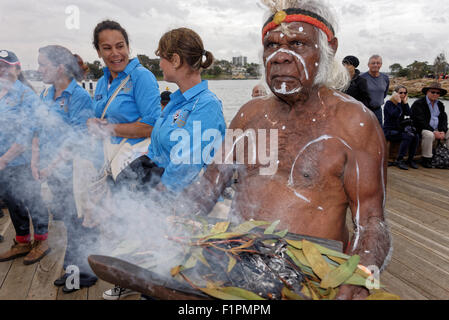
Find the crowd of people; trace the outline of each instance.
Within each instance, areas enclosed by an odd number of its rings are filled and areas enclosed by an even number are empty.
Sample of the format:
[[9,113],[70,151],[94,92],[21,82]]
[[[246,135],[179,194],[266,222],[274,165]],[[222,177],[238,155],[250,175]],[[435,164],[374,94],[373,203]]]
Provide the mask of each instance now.
[[[221,102],[208,88],[207,81],[201,80],[201,70],[208,68],[213,62],[213,54],[204,49],[201,39],[193,30],[182,28],[169,31],[161,39],[156,53],[160,58],[165,81],[176,83],[180,90],[173,93],[169,91],[160,92],[155,76],[135,58],[130,58],[129,38],[125,29],[118,22],[107,20],[98,24],[94,31],[93,46],[105,64],[103,77],[98,81],[93,99],[78,83],[84,78],[87,69],[81,58],[64,47],[55,45],[38,49],[38,63],[43,82],[49,86],[38,96],[22,75],[20,61],[12,51],[0,50],[0,102],[3,140],[0,161],[1,198],[8,209],[16,232],[11,249],[0,253],[0,263],[22,257],[25,265],[34,264],[51,252],[48,240],[49,208],[54,220],[63,220],[67,230],[67,247],[64,262],[64,269],[73,264],[80,269],[80,288],[66,287],[67,272],[53,283],[65,293],[93,285],[97,280],[87,262],[88,250],[97,240],[99,231],[95,225],[90,226],[78,210],[73,188],[75,157],[82,155],[96,165],[99,172],[106,162],[108,170],[118,170],[107,176],[108,183],[114,193],[123,188],[142,191],[152,187],[163,192],[177,193],[193,182],[206,163],[202,160],[194,165],[176,164],[170,160],[170,153],[176,142],[170,139],[172,133],[181,128],[192,134],[194,123],[201,123],[201,133],[214,127],[222,135],[213,137],[219,145],[226,128]],[[114,167],[110,166],[125,144],[129,145],[130,153],[123,168],[123,162]],[[52,194],[51,203],[47,204],[42,197],[41,186],[45,181]],[[189,143],[191,149],[198,148],[201,153],[209,144],[204,143],[199,145]],[[34,242],[31,238],[29,215],[33,224]],[[112,149],[113,156],[106,148]]]
[[360,62],[356,56],[348,56],[343,59],[343,64],[348,70],[352,78],[349,88],[344,91],[363,104],[375,113],[384,132],[386,140],[391,143],[399,143],[399,151],[396,160],[390,163],[403,170],[418,169],[418,164],[414,161],[420,142],[422,151],[421,163],[424,168],[433,168],[432,161],[436,144],[439,141],[449,148],[449,138],[447,114],[443,102],[438,100],[447,94],[447,90],[443,89],[439,82],[434,82],[421,90],[425,97],[417,100],[410,108],[407,88],[401,84],[395,87],[390,99],[384,104],[389,91],[390,83],[388,75],[380,72],[382,65],[382,57],[374,54],[369,60],[368,66],[369,71],[361,75],[357,68]]
[[[221,147],[226,133],[222,103],[201,78],[201,71],[213,65],[213,54],[205,49],[200,36],[191,29],[181,28],[169,31],[161,37],[156,51],[165,80],[179,86],[176,92],[160,92],[155,76],[131,56],[128,32],[117,22],[108,20],[98,23],[93,34],[93,47],[105,64],[104,75],[98,82],[93,99],[77,83],[87,72],[82,59],[61,46],[47,46],[38,50],[39,69],[48,88],[38,96],[22,76],[19,59],[12,51],[0,50],[0,113],[2,146],[0,152],[0,196],[9,210],[16,233],[13,246],[0,254],[0,262],[24,257],[24,264],[35,264],[52,251],[48,241],[49,207],[54,219],[62,220],[67,228],[67,245],[64,266],[75,265],[80,269],[80,287],[89,287],[97,281],[86,260],[101,232],[87,214],[81,214],[75,190],[76,160],[81,157],[90,162],[106,181],[113,198],[125,189],[130,197],[154,192],[189,199],[189,208],[183,207],[183,214],[208,215],[230,181],[239,175],[230,214],[245,220],[281,221],[279,227],[288,228],[290,232],[340,241],[346,254],[359,254],[361,264],[384,269],[391,255],[390,234],[384,218],[386,138],[402,143],[398,162],[401,167],[416,167],[413,158],[421,135],[424,159],[432,158],[432,141],[449,139],[444,105],[437,98],[448,93],[436,84],[422,89],[426,96],[409,108],[406,88],[400,85],[381,113],[389,85],[389,77],[380,72],[383,60],[377,54],[369,59],[369,72],[362,74],[357,70],[360,61],[354,56],[345,57],[342,64],[335,59],[338,43],[333,12],[318,0],[289,2],[290,8],[282,8],[284,1],[265,1],[270,10],[262,33],[266,84],[272,94],[266,95],[265,83],[254,88],[251,100],[241,108],[229,126],[234,132],[278,130],[277,142],[269,135],[268,143],[255,144],[255,163],[239,163],[236,155]],[[273,145],[278,146],[277,171],[267,175],[254,173],[262,166],[261,156]],[[339,290],[338,299],[363,299],[369,293],[361,287],[346,285]],[[104,299],[117,299],[131,291],[117,286],[103,294]],[[79,288],[68,287],[66,273],[53,283],[68,294]],[[181,133],[207,135],[210,141],[179,140]],[[346,213],[349,206],[356,231],[351,239],[346,224]],[[186,150],[190,158],[199,154],[207,156],[185,162],[176,157],[179,150]],[[54,197],[49,203],[42,198],[41,185],[47,183]],[[224,159],[233,158],[232,164],[210,161],[219,154]],[[29,215],[34,227],[34,242],[30,234]],[[250,158],[249,148],[243,148],[245,160]],[[244,134],[234,139],[248,144]],[[341,92],[346,92],[362,102],[350,98]],[[407,115],[413,122],[404,125]],[[174,202],[159,204],[169,208]]]

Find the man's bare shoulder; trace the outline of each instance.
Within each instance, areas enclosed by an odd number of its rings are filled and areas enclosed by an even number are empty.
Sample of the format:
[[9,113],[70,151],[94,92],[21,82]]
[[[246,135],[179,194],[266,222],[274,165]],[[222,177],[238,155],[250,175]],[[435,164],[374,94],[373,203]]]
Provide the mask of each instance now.
[[356,100],[352,97],[339,91],[329,90],[328,96],[330,108],[334,110],[335,121],[338,127],[342,129],[342,133],[349,139],[362,144],[372,140],[381,141],[381,137],[383,136],[382,129],[378,121],[373,112],[368,109],[362,102]]
[[275,105],[277,98],[273,95],[267,95],[269,96],[259,97],[251,100],[242,106],[236,114],[231,123],[229,128],[233,129],[238,128],[245,128],[248,123],[260,117],[263,112],[268,110]]

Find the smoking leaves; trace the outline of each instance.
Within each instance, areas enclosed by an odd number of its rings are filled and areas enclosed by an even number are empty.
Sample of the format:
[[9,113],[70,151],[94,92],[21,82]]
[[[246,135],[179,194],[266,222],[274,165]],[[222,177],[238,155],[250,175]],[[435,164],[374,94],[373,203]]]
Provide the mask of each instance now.
[[[367,288],[367,279],[371,274],[364,266],[359,265],[360,257],[356,255],[350,256],[324,247],[306,240],[299,241],[288,239],[287,230],[275,233],[276,228],[280,222],[276,220],[273,224],[263,221],[247,221],[231,229],[229,222],[221,222],[216,224],[203,236],[193,238],[191,243],[188,258],[183,266],[178,266],[172,269],[172,277],[179,275],[196,289],[218,299],[233,300],[259,300],[265,297],[271,299],[298,300],[334,300],[337,296],[341,285],[355,285]],[[279,281],[278,291],[266,291],[266,287],[257,287],[246,284],[251,277],[246,277],[245,272],[254,272],[258,268],[263,268],[258,271],[261,277],[268,272],[274,275],[271,281]],[[201,288],[185,276],[184,271],[198,268],[198,261],[209,268],[204,280],[208,283],[205,288]],[[390,300],[399,299],[398,296],[377,290],[367,300],[385,299]],[[301,278],[291,278],[292,272],[286,277],[285,269],[287,265],[302,274]],[[273,273],[273,267],[278,266],[280,261],[282,266],[282,272]],[[234,275],[243,273],[243,278],[239,280],[231,280]],[[248,265],[249,260],[254,262],[258,267]],[[206,260],[213,256],[217,259],[217,264],[212,260]],[[264,231],[258,229],[263,226],[267,226]],[[269,257],[274,260],[263,260]]]

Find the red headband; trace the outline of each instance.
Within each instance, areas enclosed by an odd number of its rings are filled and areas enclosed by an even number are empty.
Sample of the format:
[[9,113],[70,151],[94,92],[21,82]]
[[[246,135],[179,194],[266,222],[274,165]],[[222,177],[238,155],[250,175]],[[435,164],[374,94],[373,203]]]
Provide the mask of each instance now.
[[289,15],[284,11],[280,11],[275,14],[272,22],[268,23],[263,29],[262,35],[262,39],[265,38],[266,34],[270,31],[278,27],[281,23],[302,22],[310,24],[320,29],[325,33],[327,37],[329,42],[334,38],[334,32],[322,21],[317,18],[304,14],[293,14]]

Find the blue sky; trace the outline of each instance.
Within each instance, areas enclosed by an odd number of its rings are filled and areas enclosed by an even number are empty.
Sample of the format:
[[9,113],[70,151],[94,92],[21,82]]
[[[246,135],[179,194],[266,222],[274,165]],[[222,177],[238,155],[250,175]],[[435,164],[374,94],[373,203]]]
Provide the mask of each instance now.
[[[146,54],[153,57],[160,36],[170,29],[183,26],[192,28],[201,35],[207,49],[213,52],[217,58],[230,60],[232,56],[247,55],[250,62],[260,62],[261,47],[260,32],[265,11],[257,0],[105,0],[0,0],[0,23],[4,28],[0,35],[1,49],[8,49],[16,52],[25,68],[36,68],[37,48],[50,44],[60,44],[79,54],[87,61],[92,61],[98,58],[91,44],[93,30],[96,24],[106,18],[118,20],[130,33],[132,54]],[[449,1],[432,0],[332,0],[339,22],[338,35],[340,46],[337,56],[341,58],[349,54],[358,56],[361,61],[360,69],[365,71],[368,57],[376,52],[384,57],[384,69],[396,62],[405,66],[416,60],[432,62],[441,51],[447,53],[448,41],[449,19],[443,14],[449,11]],[[67,29],[66,23],[70,15],[66,13],[66,8],[74,4],[79,10],[79,29]]]

